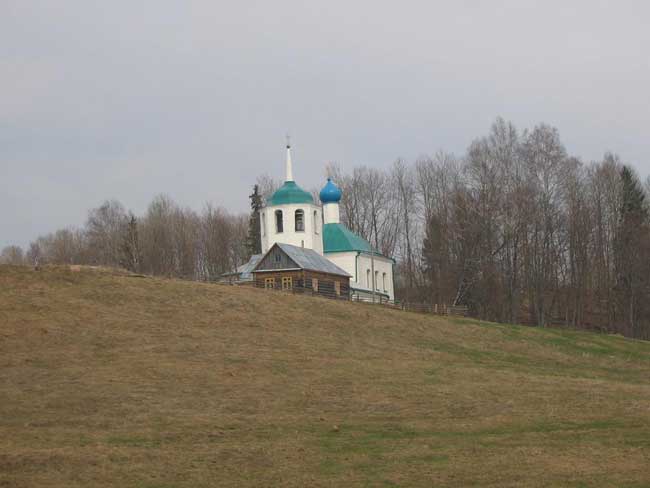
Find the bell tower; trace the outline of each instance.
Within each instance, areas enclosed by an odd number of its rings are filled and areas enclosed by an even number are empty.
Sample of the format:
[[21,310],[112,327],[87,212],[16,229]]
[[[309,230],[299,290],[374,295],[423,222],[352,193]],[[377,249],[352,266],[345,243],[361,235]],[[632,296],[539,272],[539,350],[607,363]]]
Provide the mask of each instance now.
[[262,253],[266,253],[275,243],[283,243],[311,249],[322,255],[323,251],[322,227],[322,211],[320,206],[316,205],[311,194],[298,186],[293,179],[293,172],[290,141],[287,136],[286,153],[286,175],[284,184],[278,189],[268,201],[266,206],[260,211],[261,215],[260,221],[262,244]]

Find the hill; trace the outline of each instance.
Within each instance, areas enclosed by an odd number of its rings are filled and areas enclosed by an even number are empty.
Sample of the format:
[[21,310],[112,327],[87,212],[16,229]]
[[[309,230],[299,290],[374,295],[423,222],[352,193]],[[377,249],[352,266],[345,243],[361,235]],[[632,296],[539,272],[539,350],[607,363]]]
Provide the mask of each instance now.
[[111,270],[55,268],[32,269],[0,266],[0,486],[72,487],[76,486],[167,487],[247,486],[649,486],[650,477],[650,343],[568,330],[540,329],[413,314],[364,305],[243,288],[133,276]]

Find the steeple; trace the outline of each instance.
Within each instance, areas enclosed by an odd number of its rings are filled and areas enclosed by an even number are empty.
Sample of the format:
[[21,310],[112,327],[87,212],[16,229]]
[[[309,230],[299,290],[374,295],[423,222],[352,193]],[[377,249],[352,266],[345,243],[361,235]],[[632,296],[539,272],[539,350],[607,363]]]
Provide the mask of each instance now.
[[313,250],[321,256],[323,252],[322,229],[322,210],[320,205],[315,204],[313,195],[299,187],[294,180],[292,170],[291,147],[289,136],[287,136],[286,147],[286,178],[281,187],[276,190],[261,211],[260,225],[262,237],[262,253],[266,252],[276,243],[287,244]]
[[267,203],[269,205],[273,206],[291,204],[306,203],[313,204],[314,202],[312,194],[300,188],[294,181],[292,171],[291,148],[289,136],[287,134],[286,155],[286,179],[282,186],[275,192]]
[[291,154],[290,147],[291,149],[290,142],[290,138],[288,134],[287,136],[287,143],[286,148],[287,152],[286,159],[286,181],[293,181],[292,168]]

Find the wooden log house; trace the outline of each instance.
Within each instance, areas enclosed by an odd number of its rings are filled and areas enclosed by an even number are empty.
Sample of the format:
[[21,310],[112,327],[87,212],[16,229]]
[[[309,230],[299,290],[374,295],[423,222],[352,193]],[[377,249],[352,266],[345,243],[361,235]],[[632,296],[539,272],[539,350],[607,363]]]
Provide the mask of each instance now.
[[313,250],[282,243],[275,243],[260,260],[252,271],[256,288],[277,289],[301,293],[307,293],[332,298],[349,299],[350,293],[350,275],[330,261]]

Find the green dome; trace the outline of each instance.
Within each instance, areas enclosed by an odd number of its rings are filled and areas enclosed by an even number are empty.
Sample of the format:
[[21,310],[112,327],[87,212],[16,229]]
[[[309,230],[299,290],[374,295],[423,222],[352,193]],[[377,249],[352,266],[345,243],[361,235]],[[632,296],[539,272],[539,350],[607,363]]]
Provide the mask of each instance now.
[[312,195],[308,192],[302,189],[293,181],[286,181],[272,196],[270,200],[269,205],[273,206],[287,204],[295,204],[308,203],[313,204],[314,202]]

